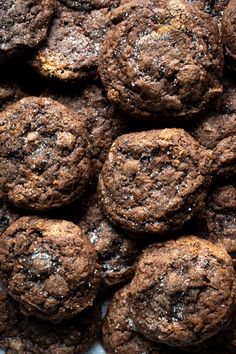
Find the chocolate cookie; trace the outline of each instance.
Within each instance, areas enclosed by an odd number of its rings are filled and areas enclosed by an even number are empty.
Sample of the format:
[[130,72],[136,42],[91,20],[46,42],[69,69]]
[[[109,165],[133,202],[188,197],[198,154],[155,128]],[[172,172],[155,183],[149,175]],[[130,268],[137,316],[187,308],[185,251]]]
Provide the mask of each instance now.
[[214,242],[218,242],[222,244],[233,259],[236,265],[236,201],[236,184],[225,184],[227,185],[219,186],[215,187],[209,194],[206,202],[206,206],[200,215],[200,219],[203,221],[206,228],[209,239]]
[[1,136],[0,147],[0,193],[1,197],[22,208],[37,210],[46,210],[68,204],[81,195],[89,179],[90,168],[89,145],[86,136],[86,131],[80,116],[61,104],[48,98],[27,97],[8,107],[6,111],[0,113]]
[[221,331],[216,335],[196,346],[186,347],[181,349],[185,352],[201,354],[235,354],[236,350],[236,315],[234,312],[233,317],[233,318],[229,326],[226,330]]
[[15,208],[12,206],[0,200],[0,236],[8,227],[8,226],[21,216],[20,211]]
[[223,247],[193,236],[188,236],[151,246],[145,250],[137,265],[137,269],[130,288],[131,317],[140,332],[151,340],[175,346],[184,346],[198,344],[217,333],[224,328],[231,318],[234,302],[235,290],[234,292],[235,275],[231,259]]
[[117,137],[127,132],[127,125],[124,120],[107,98],[103,89],[99,83],[94,83],[81,90],[68,91],[68,87],[65,91],[48,90],[42,94],[57,100],[77,113],[82,117],[88,132],[88,137],[91,147],[91,181],[93,185],[97,184],[98,177],[113,142]]
[[217,25],[212,18],[195,7],[182,0],[141,1],[135,0],[113,11],[113,22],[117,24],[106,35],[99,65],[99,71],[109,99],[130,115],[140,118],[152,120],[156,123],[183,123],[186,119],[198,115],[205,109],[206,105],[222,91],[221,83],[223,60]]
[[225,9],[229,2],[229,0],[188,0],[188,2],[197,6],[203,11],[204,11],[207,13],[208,13],[214,17],[216,16],[218,17],[222,17]]
[[67,6],[77,10],[91,11],[93,9],[110,8],[114,8],[118,6],[120,2],[120,0],[59,0]]
[[130,308],[129,293],[129,287],[125,287],[120,290],[116,292],[114,296],[110,305],[104,321],[102,329],[103,335],[103,343],[107,354],[125,354],[129,353],[136,354],[144,353],[161,354],[167,354],[170,352],[163,345],[150,341],[137,331],[133,321],[131,318]]
[[112,286],[120,284],[130,280],[134,273],[135,268],[134,263],[136,255],[137,257],[138,249],[136,243],[132,240],[128,239],[125,232],[113,226],[107,219],[102,212],[99,197],[97,193],[84,196],[84,202],[79,201],[78,209],[75,213],[75,222],[80,227],[82,231],[90,240],[98,254],[98,260],[101,266],[101,273],[103,282],[105,286]]
[[100,280],[100,268],[97,262],[97,257],[94,248],[88,240],[82,233],[79,227],[68,221],[33,217],[22,217],[9,226],[0,239],[0,279],[2,283],[6,288],[11,296],[22,304],[22,311],[28,315],[34,315],[38,317],[54,321],[59,321],[73,316],[77,314],[87,307],[92,305],[98,291]]
[[224,14],[222,20],[222,41],[224,45],[225,50],[228,61],[229,66],[232,71],[236,72],[236,10],[235,12],[236,4],[236,0],[230,0],[230,1],[224,12]]
[[61,354],[86,353],[89,347],[98,335],[100,328],[100,314],[97,306],[86,310],[72,319],[64,321],[59,324],[54,324],[23,316],[20,310],[18,303],[13,300],[2,291],[0,295],[0,348],[4,350],[6,354],[10,354],[14,353],[21,354]]
[[37,69],[44,77],[57,79],[63,81],[71,81],[78,80],[84,77],[96,74],[98,55],[100,51],[100,47],[103,41],[106,30],[107,32],[109,20],[107,16],[109,11],[106,8],[89,12],[83,11],[75,11],[57,3],[56,13],[51,25],[46,43],[40,48],[36,56],[32,62],[33,67]]
[[11,55],[18,53],[27,48],[31,48],[36,46],[46,38],[49,22],[53,13],[55,0],[1,0],[0,3],[0,61]]
[[225,92],[215,101],[212,109],[196,127],[194,128],[193,133],[194,138],[202,145],[209,149],[213,149],[213,163],[212,170],[215,175],[224,179],[236,175],[236,86],[229,82],[225,82]]
[[173,129],[154,130],[146,132],[132,133],[121,136],[114,142],[102,170],[99,182],[102,201],[104,211],[109,218],[118,225],[130,231],[137,232],[160,233],[177,230],[201,208],[211,179],[209,175],[211,163],[211,152],[205,149],[183,130]]

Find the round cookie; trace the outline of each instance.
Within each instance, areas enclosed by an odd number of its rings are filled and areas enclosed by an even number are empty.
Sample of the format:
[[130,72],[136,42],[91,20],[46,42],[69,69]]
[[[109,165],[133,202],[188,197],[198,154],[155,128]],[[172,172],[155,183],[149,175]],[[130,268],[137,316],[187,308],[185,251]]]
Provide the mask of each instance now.
[[0,3],[0,61],[5,59],[9,56],[19,53],[27,48],[31,48],[36,46],[46,39],[48,26],[54,9],[55,0],[2,0]]
[[74,10],[78,10],[91,11],[92,9],[109,8],[114,8],[118,6],[120,2],[120,0],[59,0],[67,6],[73,8]]
[[[102,329],[103,335],[103,343],[107,354],[125,354],[129,353],[136,354],[144,353],[157,354],[171,354],[171,348],[169,349],[163,345],[150,341],[137,331],[135,326],[131,318],[129,295],[129,287],[125,287],[115,293],[103,323]],[[176,350],[173,354],[177,354]]]
[[0,280],[11,296],[22,304],[22,310],[25,314],[37,316],[37,317],[54,321],[59,321],[74,316],[86,308],[92,305],[99,289],[100,279],[100,268],[97,262],[97,256],[94,248],[88,240],[82,233],[79,227],[68,221],[35,217],[22,217],[9,226],[0,239]]
[[222,330],[230,321],[233,309],[235,293],[235,273],[233,267],[232,260],[222,246],[213,244],[209,241],[192,236],[187,236],[160,244],[153,245],[145,250],[138,263],[136,272],[131,284],[130,289],[131,316],[138,330],[149,339],[174,346],[184,346],[198,344]]
[[0,193],[1,197],[19,207],[36,210],[47,210],[68,204],[80,196],[89,180],[90,167],[89,146],[84,125],[80,116],[61,104],[48,98],[27,97],[8,107],[6,111],[0,113],[1,136],[0,149]]
[[8,226],[21,216],[20,211],[15,208],[12,206],[0,200],[0,236],[8,227]]
[[126,132],[128,128],[124,120],[107,98],[103,89],[99,83],[94,83],[89,85],[88,85],[82,90],[70,90],[66,89],[66,91],[51,90],[47,90],[42,94],[50,97],[60,102],[76,112],[82,117],[88,132],[88,137],[91,147],[91,184],[96,186],[98,178],[111,146],[115,139]]
[[192,132],[194,138],[202,145],[209,149],[213,149],[213,162],[212,171],[215,176],[225,179],[236,175],[236,86],[232,83],[226,80],[224,93],[215,101],[211,111],[208,112],[205,116],[195,127]]
[[108,10],[106,8],[89,12],[83,11],[75,11],[57,3],[56,13],[49,31],[48,37],[46,42],[40,49],[31,63],[36,70],[42,75],[47,78],[51,78],[63,81],[73,81],[96,74],[98,57],[105,34],[109,26],[108,15]]
[[16,353],[19,354],[62,354],[85,353],[98,335],[100,328],[100,314],[97,306],[86,310],[72,319],[56,324],[41,321],[34,318],[24,316],[20,311],[19,304],[12,299],[3,291],[0,294],[0,348],[4,350],[6,354]]
[[146,132],[132,133],[121,136],[114,142],[101,172],[99,186],[104,212],[111,220],[121,227],[131,232],[162,233],[177,230],[198,211],[202,208],[207,188],[211,179],[209,175],[211,163],[211,152],[201,146],[188,134],[183,129],[172,129],[154,130]]
[[136,0],[114,10],[113,21],[116,25],[106,35],[99,63],[99,71],[110,101],[116,104],[127,113],[138,118],[166,124],[182,123],[186,120],[201,113],[212,99],[222,92],[221,82],[223,63],[222,51],[216,22],[208,15],[182,0],[163,0],[159,1],[149,0],[145,2]]
[[204,223],[207,233],[209,239],[214,242],[220,243],[223,245],[236,264],[235,254],[236,256],[236,184],[227,184],[225,185],[216,187],[210,192],[206,201],[206,206],[200,214],[200,218]]
[[232,71],[236,72],[236,10],[235,12],[236,4],[236,0],[230,0],[230,1],[224,12],[224,14],[222,20],[222,41],[224,45],[226,56],[227,57],[229,66]]
[[105,286],[114,286],[126,282],[131,279],[134,274],[135,269],[134,262],[138,253],[138,249],[135,241],[127,238],[125,232],[113,226],[107,219],[102,212],[99,197],[97,193],[85,195],[83,202],[80,201],[75,213],[74,221],[81,229],[84,234],[88,237],[98,254],[98,261],[101,266],[101,274],[103,282]]

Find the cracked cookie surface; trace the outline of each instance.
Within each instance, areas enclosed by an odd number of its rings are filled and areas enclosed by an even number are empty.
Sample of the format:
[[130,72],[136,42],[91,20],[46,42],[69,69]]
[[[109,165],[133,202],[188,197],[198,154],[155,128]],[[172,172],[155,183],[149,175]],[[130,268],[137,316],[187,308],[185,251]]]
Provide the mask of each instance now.
[[100,283],[100,267],[97,263],[97,256],[93,246],[89,241],[82,233],[79,227],[70,222],[62,220],[51,220],[43,218],[33,217],[23,217],[13,222],[0,238],[0,278],[4,286],[12,297],[21,303],[23,313],[54,321],[59,321],[73,316],[79,313],[87,307],[92,305],[98,291]]
[[101,266],[101,274],[103,282],[105,286],[115,286],[124,283],[131,279],[134,274],[135,268],[134,262],[138,252],[138,248],[134,240],[129,239],[124,231],[111,224],[102,211],[101,205],[98,194],[94,193],[95,194],[85,195],[82,202],[81,200],[75,213],[74,222],[81,228],[82,232],[86,235],[93,245],[98,255],[98,261]]
[[15,353],[20,354],[66,354],[85,353],[88,349],[90,345],[97,337],[100,329],[100,313],[97,305],[84,311],[72,319],[66,320],[57,325],[46,321],[41,321],[34,318],[24,316],[20,310],[19,304],[15,301],[3,291],[0,292],[0,348],[4,350],[6,354],[11,354]]
[[99,187],[103,209],[108,218],[121,227],[132,232],[161,233],[177,230],[201,208],[210,182],[211,152],[199,145],[191,136],[181,129],[164,129],[123,135],[114,141],[100,176]]
[[80,196],[89,181],[90,169],[90,149],[87,137],[87,133],[80,116],[61,104],[48,98],[27,97],[8,107],[6,111],[0,113],[1,140],[0,145],[0,193],[1,197],[19,207],[36,210],[48,210],[60,206],[67,205]]
[[0,3],[0,61],[10,55],[15,54],[28,47],[32,48],[36,46],[46,39],[49,22],[53,13],[55,0],[1,0]]
[[153,245],[145,250],[138,263],[136,272],[130,287],[131,317],[140,332],[151,340],[175,346],[184,346],[198,344],[217,333],[227,325],[230,320],[233,311],[235,291],[235,274],[231,258],[222,246],[216,245],[209,241],[192,236],[187,236],[160,244]]
[[108,14],[109,10],[107,8],[96,10],[90,12],[82,11],[75,11],[57,3],[56,15],[53,19],[46,42],[39,50],[35,57],[31,62],[32,66],[42,75],[46,77],[63,81],[72,81],[79,80],[84,77],[91,76],[96,76],[98,56],[100,52],[100,48],[103,42],[105,34],[109,27]]
[[127,113],[138,118],[166,124],[176,122],[182,123],[186,120],[197,115],[202,112],[210,101],[222,92],[221,82],[223,63],[222,49],[216,22],[208,15],[182,0],[164,0],[156,2],[152,0],[145,2],[136,0],[119,7],[113,11],[112,16],[114,26],[106,35],[99,63],[99,71],[109,99]]

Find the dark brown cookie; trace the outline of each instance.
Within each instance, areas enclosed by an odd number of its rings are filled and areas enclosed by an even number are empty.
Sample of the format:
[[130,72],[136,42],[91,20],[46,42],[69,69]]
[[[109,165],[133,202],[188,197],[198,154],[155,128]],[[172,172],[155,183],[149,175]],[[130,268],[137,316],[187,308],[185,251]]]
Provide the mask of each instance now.
[[160,344],[150,341],[137,331],[133,321],[131,318],[129,296],[129,287],[125,287],[115,293],[105,318],[102,329],[103,335],[103,343],[107,354],[128,354],[126,353],[135,354],[145,353],[156,354],[165,354],[172,353],[166,347]]
[[80,227],[82,231],[90,240],[98,254],[98,260],[101,266],[101,273],[103,282],[105,286],[114,286],[125,282],[131,279],[134,274],[135,267],[134,265],[135,257],[137,256],[138,250],[136,243],[132,240],[128,239],[125,232],[113,226],[104,215],[102,212],[98,193],[84,196],[83,204],[80,200],[78,207],[74,212],[75,216],[74,221]]
[[232,260],[222,246],[213,244],[209,241],[192,236],[188,236],[155,245],[145,250],[137,265],[137,269],[130,288],[131,316],[138,330],[149,339],[175,346],[183,346],[199,343],[212,336],[224,328],[231,318],[234,302],[235,290],[235,273],[233,267]]
[[62,354],[86,353],[89,347],[98,335],[101,323],[99,309],[95,306],[84,311],[72,319],[56,324],[41,321],[34,318],[25,317],[20,311],[19,304],[9,297],[3,290],[0,294],[0,348],[5,350],[6,354]]
[[81,91],[77,90],[71,91],[67,90],[62,92],[63,91],[48,90],[42,94],[50,97],[60,102],[76,112],[82,117],[88,132],[88,137],[91,148],[91,181],[93,185],[97,184],[98,177],[100,173],[113,141],[119,136],[127,132],[127,125],[124,120],[107,98],[103,89],[99,83],[93,83]]
[[233,259],[236,265],[236,200],[236,184],[225,184],[227,185],[219,186],[215,187],[209,194],[206,202],[206,206],[200,214],[200,218],[204,223],[209,239],[214,242],[218,242],[222,244]]
[[236,0],[230,0],[230,1],[224,12],[224,14],[222,20],[222,41],[224,45],[226,54],[228,61],[229,66],[232,71],[236,72],[236,10],[235,12],[236,4]]
[[31,48],[36,46],[46,38],[49,22],[53,13],[55,0],[0,0],[0,7],[0,61],[11,55],[18,53],[27,48]]
[[218,334],[203,342],[196,346],[194,346],[186,347],[182,348],[182,353],[183,354],[183,352],[201,354],[235,354],[236,352],[236,315],[234,312],[232,320],[227,329],[219,332]]
[[209,149],[213,149],[213,160],[212,171],[216,176],[224,179],[236,175],[236,86],[229,82],[225,82],[225,92],[215,101],[211,111],[207,114],[201,122],[197,124],[192,133],[195,139],[204,146]]
[[77,314],[87,307],[92,305],[98,291],[100,280],[100,268],[97,262],[97,256],[94,248],[88,240],[82,233],[79,227],[68,221],[33,217],[23,217],[13,222],[0,238],[0,277],[1,281],[8,291],[11,296],[22,304],[22,311],[28,315],[32,315],[54,321],[59,321],[73,316]]
[[136,0],[115,10],[113,16],[113,23],[119,23],[107,33],[104,44],[99,65],[99,70],[104,86],[108,93],[108,98],[130,115],[144,119],[152,120],[156,123],[164,122],[166,124],[175,122],[182,123],[187,119],[202,112],[208,103],[222,91],[221,82],[223,64],[222,51],[216,22],[208,15],[182,0],[140,1]]
[[0,145],[0,193],[3,198],[22,208],[38,210],[46,210],[68,204],[81,195],[88,182],[90,170],[89,145],[87,140],[85,127],[80,116],[61,104],[48,98],[27,97],[8,107],[6,111],[0,113],[1,138]]
[[43,76],[64,81],[72,81],[81,79],[83,77],[96,75],[98,55],[106,32],[109,26],[108,15],[109,10],[106,8],[89,12],[83,11],[75,11],[57,3],[57,7],[56,14],[51,25],[46,43],[40,48],[36,56],[32,62],[33,67],[37,69]]
[[114,142],[102,170],[99,182],[103,208],[107,216],[116,223],[129,231],[138,232],[161,233],[177,230],[199,210],[202,206],[210,180],[209,174],[211,163],[211,152],[201,146],[188,134],[183,129],[171,129],[155,130],[144,132],[127,134],[120,137]]
[[21,216],[21,212],[12,206],[0,200],[0,236],[8,227],[8,226]]
[[93,9],[110,8],[114,8],[118,6],[120,2],[120,0],[59,0],[67,6],[76,10],[79,10],[90,11]]
[[200,10],[204,11],[207,13],[208,13],[214,17],[216,16],[218,17],[222,17],[225,9],[229,2],[229,0],[188,0],[188,2],[197,6],[201,9]]

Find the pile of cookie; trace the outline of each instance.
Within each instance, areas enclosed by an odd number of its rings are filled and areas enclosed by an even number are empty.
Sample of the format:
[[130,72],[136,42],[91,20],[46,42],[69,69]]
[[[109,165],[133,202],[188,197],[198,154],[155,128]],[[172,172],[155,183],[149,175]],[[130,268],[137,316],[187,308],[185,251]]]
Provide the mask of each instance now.
[[[97,338],[101,340],[107,354],[183,354],[187,352],[210,354],[236,354],[235,266],[236,262],[236,0],[0,0],[0,348],[9,354],[85,354]],[[108,295],[111,299],[104,319],[101,315],[101,305]]]

